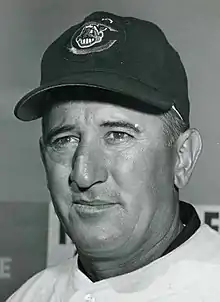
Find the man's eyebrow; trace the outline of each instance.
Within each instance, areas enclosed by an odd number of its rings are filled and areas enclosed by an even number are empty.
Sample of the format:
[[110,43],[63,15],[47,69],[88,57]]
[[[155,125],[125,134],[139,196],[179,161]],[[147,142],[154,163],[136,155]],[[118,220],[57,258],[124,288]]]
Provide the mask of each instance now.
[[138,134],[142,132],[138,125],[136,124],[131,123],[126,121],[121,120],[119,121],[105,121],[100,124],[101,127],[119,128],[126,128],[132,130],[137,133],[138,133]]
[[[105,121],[100,124],[100,127],[120,128],[124,128],[132,130],[137,133],[141,133],[142,132],[138,125],[125,121],[122,120],[118,121]],[[61,133],[74,131],[76,130],[76,126],[72,124],[66,124],[68,125],[63,125],[54,127],[48,131],[49,132],[45,134],[45,142],[50,142],[51,139],[57,135],[61,134]]]
[[55,136],[62,133],[67,132],[68,132],[72,131],[76,129],[76,126],[71,124],[72,125],[67,124],[67,125],[58,126],[54,127],[46,133],[45,137],[45,141],[48,142]]

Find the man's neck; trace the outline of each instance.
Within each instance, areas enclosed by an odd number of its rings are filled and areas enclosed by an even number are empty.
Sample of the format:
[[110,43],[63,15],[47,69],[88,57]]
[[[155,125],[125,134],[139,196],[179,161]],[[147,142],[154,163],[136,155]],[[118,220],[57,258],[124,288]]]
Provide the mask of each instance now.
[[153,261],[159,258],[168,247],[183,229],[183,225],[179,219],[179,215],[176,215],[170,227],[163,237],[159,240],[150,245],[148,241],[140,247],[136,252],[128,257],[124,257],[115,259],[109,259],[101,260],[94,258],[92,259],[89,257],[79,254],[78,262],[80,270],[89,278],[94,282],[124,274],[134,271],[147,265]]

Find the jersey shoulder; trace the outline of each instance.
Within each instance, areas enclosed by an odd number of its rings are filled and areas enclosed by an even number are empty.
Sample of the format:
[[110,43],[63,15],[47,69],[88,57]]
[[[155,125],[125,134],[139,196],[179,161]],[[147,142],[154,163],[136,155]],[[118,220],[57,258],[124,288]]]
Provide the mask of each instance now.
[[38,301],[45,302],[50,301],[50,299],[56,292],[60,285],[65,289],[65,284],[67,285],[75,265],[75,258],[71,258],[59,265],[47,268],[44,270],[36,274],[25,282],[13,295],[6,300],[6,302],[33,302]]

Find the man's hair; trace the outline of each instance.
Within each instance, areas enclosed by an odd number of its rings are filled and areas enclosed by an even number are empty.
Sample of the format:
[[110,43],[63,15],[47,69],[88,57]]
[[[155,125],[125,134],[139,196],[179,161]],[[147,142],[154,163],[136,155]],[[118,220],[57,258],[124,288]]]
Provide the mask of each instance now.
[[166,143],[168,147],[172,147],[180,135],[180,134],[185,132],[188,128],[189,130],[189,124],[186,124],[178,115],[175,111],[171,108],[168,112],[164,113],[160,116],[160,118],[163,122],[163,127],[164,133],[166,137]]

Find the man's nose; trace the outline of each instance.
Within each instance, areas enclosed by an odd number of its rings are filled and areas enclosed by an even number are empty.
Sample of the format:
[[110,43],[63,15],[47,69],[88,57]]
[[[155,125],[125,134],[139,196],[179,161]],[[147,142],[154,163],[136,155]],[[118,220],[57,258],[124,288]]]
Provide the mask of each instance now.
[[75,155],[73,159],[72,170],[70,176],[70,183],[73,190],[85,190],[98,183],[102,183],[106,181],[108,177],[108,174],[103,154],[95,148],[90,148],[89,146],[85,146],[80,148],[80,149]]

